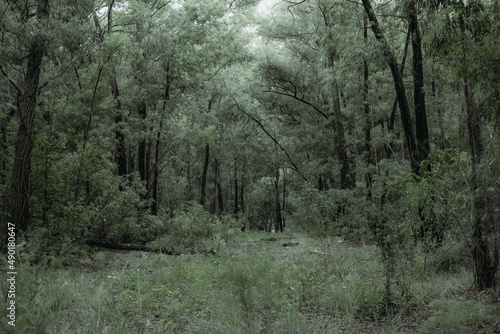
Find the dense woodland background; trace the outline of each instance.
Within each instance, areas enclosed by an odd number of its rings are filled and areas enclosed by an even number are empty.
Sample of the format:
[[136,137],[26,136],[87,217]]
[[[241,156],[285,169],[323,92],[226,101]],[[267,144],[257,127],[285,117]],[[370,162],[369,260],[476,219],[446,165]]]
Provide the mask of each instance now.
[[16,224],[20,252],[31,253],[30,261],[69,263],[88,250],[88,245],[171,253],[215,252],[237,231],[303,231],[318,237],[341,236],[345,240],[375,245],[382,254],[388,292],[397,272],[397,257],[403,254],[438,254],[458,244],[478,290],[494,287],[499,262],[500,150],[500,4],[496,1],[413,0],[393,1],[307,0],[277,1],[267,10],[256,10],[259,1],[243,0],[98,0],[59,0],[17,1],[1,0],[0,5],[0,108],[1,112],[0,171],[2,242],[5,246],[7,221]]

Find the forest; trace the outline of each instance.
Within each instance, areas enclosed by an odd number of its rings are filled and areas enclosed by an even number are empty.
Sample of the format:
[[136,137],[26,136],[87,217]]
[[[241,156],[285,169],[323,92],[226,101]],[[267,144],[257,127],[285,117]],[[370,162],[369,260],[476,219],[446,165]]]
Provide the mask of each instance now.
[[500,333],[499,241],[500,237],[500,2],[491,0],[0,0],[0,247],[2,251],[2,333],[486,333]]

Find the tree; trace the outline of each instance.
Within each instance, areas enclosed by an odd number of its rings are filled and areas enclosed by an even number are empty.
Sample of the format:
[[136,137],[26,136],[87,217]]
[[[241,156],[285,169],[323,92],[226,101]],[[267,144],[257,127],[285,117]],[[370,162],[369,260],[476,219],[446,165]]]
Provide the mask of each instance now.
[[[42,70],[42,63],[44,56],[47,41],[45,35],[49,20],[50,14],[49,0],[39,0],[36,9],[35,23],[36,29],[31,36],[27,44],[27,49],[26,68],[24,74],[24,83],[20,87],[16,85],[18,92],[18,96],[17,100],[19,112],[20,122],[15,149],[15,155],[11,183],[10,214],[10,222],[15,225],[18,230],[23,231],[27,230],[29,223],[29,209],[31,170],[31,162],[34,140],[34,123],[37,107],[37,103],[40,92],[40,78]],[[26,1],[26,6],[19,5],[18,10],[18,19],[27,30],[31,14],[27,11],[28,5]]]

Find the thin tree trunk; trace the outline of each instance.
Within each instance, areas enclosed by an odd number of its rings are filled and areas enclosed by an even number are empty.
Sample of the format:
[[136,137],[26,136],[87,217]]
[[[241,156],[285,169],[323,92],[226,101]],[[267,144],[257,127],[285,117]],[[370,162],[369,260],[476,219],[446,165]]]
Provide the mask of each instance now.
[[216,157],[214,160],[213,187],[213,195],[211,207],[211,213],[214,214],[219,214],[222,210],[222,205],[219,200],[219,197],[223,198],[222,197],[222,193],[220,193],[219,170],[219,161]]
[[217,196],[218,210],[219,214],[223,213],[224,211],[223,193],[221,185],[220,180],[218,180],[217,185]]
[[[365,127],[365,162],[368,169],[372,163],[371,158],[371,130],[372,124],[370,114],[370,106],[368,101],[369,93],[369,74],[368,61],[365,55],[363,62],[363,101],[364,105]],[[371,186],[372,182],[372,173],[368,170],[365,175],[365,180],[367,192],[367,198],[370,199],[372,198]],[[367,17],[365,14],[364,19],[364,25],[363,34],[365,46],[367,45],[368,35]]]
[[[351,173],[350,162],[347,152],[347,147],[346,143],[343,116],[341,112],[340,93],[338,88],[338,84],[335,78],[330,78],[330,92],[332,99],[331,113],[330,113],[329,117],[333,116],[333,122],[336,140],[338,158],[341,165],[340,177],[341,189],[351,189],[354,184],[350,174]],[[333,74],[335,63],[336,52],[335,47],[330,45],[327,50],[327,64],[328,68]],[[325,25],[329,30],[333,29],[334,24],[331,19],[329,12],[330,9],[322,8],[323,17]]]
[[158,211],[158,191],[159,173],[160,155],[161,135],[163,124],[163,119],[160,120],[159,128],[157,134],[155,150],[155,154],[154,171],[152,188],[153,194],[153,201],[151,211],[152,215],[157,215]]
[[[162,113],[160,120],[160,126],[156,135],[155,158],[153,174],[153,204],[151,208],[151,212],[155,217],[158,213],[158,179],[160,176],[160,155],[161,137],[161,133],[163,129],[163,117],[167,108],[167,101],[170,100],[170,85],[169,66],[169,62],[165,67],[166,74],[167,78],[165,88],[165,95],[163,96]],[[188,173],[190,173],[190,165],[188,168]]]
[[205,207],[206,199],[206,189],[207,177],[209,161],[210,153],[210,148],[208,143],[206,143],[205,148],[205,155],[203,168],[202,175],[201,186],[200,201],[200,205],[204,207]]
[[239,189],[238,190],[237,168],[237,164],[235,160],[234,167],[234,189],[235,193],[234,200],[234,209],[233,213],[236,219],[238,219],[239,206],[238,203],[239,197],[238,193]]
[[441,107],[440,103],[438,102],[439,96],[438,89],[437,91],[434,79],[431,84],[432,89],[432,93],[434,100],[434,108],[438,115],[438,121],[439,133],[437,143],[437,145],[440,150],[444,150],[446,146],[445,132],[444,127],[444,111]]
[[283,180],[282,205],[282,228],[284,229],[286,225],[286,213],[285,213],[287,208],[286,203],[286,168],[283,168]]
[[114,118],[115,126],[116,126],[115,135],[117,142],[115,154],[118,167],[118,175],[123,176],[127,174],[127,163],[125,143],[125,137],[121,129],[121,124],[123,121],[122,109],[121,104],[119,98],[119,92],[118,83],[115,76],[112,85],[112,92],[116,105],[116,114]]
[[283,232],[283,225],[281,211],[280,199],[279,184],[279,167],[277,167],[276,174],[276,178],[274,183],[275,201],[275,232]]
[[[352,188],[352,183],[350,179],[350,166],[347,152],[344,125],[342,119],[341,109],[338,86],[336,80],[332,79],[330,81],[330,86],[332,97],[332,113],[334,120],[334,124],[338,156],[341,167],[341,176],[340,174],[341,189],[348,189]],[[334,54],[332,51],[328,58],[328,66],[330,70],[334,70]]]
[[[149,190],[148,183],[148,171],[149,167],[148,154],[148,142],[146,137],[139,142],[138,151],[138,167],[141,178],[147,190]],[[141,102],[138,112],[140,117],[145,120],[147,117],[147,106],[145,102]]]

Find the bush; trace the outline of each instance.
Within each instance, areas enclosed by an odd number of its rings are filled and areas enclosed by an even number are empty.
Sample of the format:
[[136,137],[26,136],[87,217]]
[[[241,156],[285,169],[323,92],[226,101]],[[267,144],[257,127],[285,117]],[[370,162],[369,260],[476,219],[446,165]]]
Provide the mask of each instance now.
[[151,245],[154,249],[165,249],[183,252],[194,252],[209,251],[216,252],[232,237],[233,233],[232,226],[236,225],[233,218],[226,216],[219,217],[208,212],[200,205],[196,203],[191,203],[184,209],[175,213],[173,218],[169,220],[165,227],[165,235],[152,242]]
[[366,218],[367,204],[364,198],[356,196],[352,190],[347,190],[331,189],[327,191],[320,191],[312,187],[308,186],[303,189],[299,198],[297,209],[293,217],[293,221],[310,233],[320,236],[337,236],[341,235],[348,240],[361,240],[367,233],[367,227],[368,223]]

